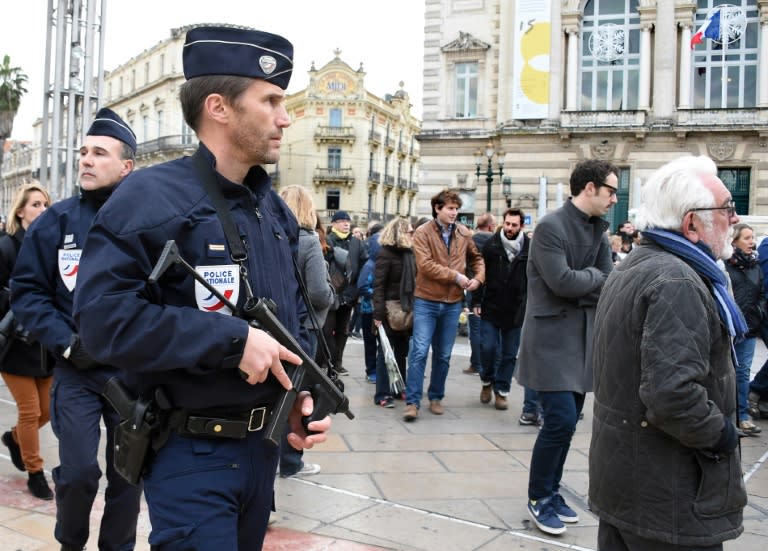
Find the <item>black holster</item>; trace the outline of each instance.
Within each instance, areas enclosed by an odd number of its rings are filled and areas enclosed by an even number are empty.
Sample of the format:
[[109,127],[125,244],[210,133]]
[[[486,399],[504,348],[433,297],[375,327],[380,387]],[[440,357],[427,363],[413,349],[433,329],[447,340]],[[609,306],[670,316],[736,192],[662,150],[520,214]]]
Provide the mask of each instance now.
[[151,401],[140,398],[132,399],[127,390],[119,379],[112,377],[105,386],[103,394],[121,416],[121,423],[115,428],[114,443],[114,466],[116,471],[131,484],[138,485],[145,474],[149,471],[154,453],[166,443],[169,431],[164,428],[166,415],[163,400],[157,400],[157,394]]

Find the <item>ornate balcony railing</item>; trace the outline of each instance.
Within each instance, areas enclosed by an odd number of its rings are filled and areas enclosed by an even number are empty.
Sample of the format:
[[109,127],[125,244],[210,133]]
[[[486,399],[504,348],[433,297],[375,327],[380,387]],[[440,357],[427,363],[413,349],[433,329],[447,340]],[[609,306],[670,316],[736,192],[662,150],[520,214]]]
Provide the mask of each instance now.
[[198,139],[193,135],[171,135],[144,142],[138,144],[136,154],[138,156],[154,153],[160,151],[175,151],[187,149],[196,149],[198,145]]
[[646,115],[645,111],[565,111],[561,113],[560,124],[561,128],[577,128],[614,127],[639,127],[645,124]]
[[677,125],[682,126],[715,126],[719,127],[764,125],[768,124],[768,109],[754,108],[752,109],[686,109],[678,110],[677,117]]
[[354,143],[355,139],[355,129],[351,126],[345,126],[341,127],[335,126],[318,126],[315,131],[314,136],[315,140],[322,143]]
[[318,185],[327,184],[337,184],[352,185],[354,182],[354,176],[351,168],[318,168],[315,169],[312,182]]

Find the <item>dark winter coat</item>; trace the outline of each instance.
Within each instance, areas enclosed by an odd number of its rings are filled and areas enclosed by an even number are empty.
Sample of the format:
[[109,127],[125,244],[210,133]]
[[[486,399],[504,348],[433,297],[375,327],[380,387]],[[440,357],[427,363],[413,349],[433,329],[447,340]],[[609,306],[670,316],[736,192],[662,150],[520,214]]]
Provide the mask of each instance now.
[[613,266],[608,241],[605,232],[609,224],[601,218],[588,216],[569,201],[562,207],[539,220],[530,248],[527,269],[528,282],[527,303],[519,357],[518,380],[523,386],[542,391],[568,391],[584,393],[592,390],[592,336],[595,307],[604,283]]
[[480,289],[473,294],[473,306],[481,306],[481,318],[504,330],[522,327],[525,310],[527,289],[527,279],[526,270],[530,241],[528,237],[524,236],[522,249],[510,262],[501,240],[500,232],[496,232],[485,244],[482,250],[486,273],[486,282]]
[[745,318],[749,328],[748,337],[753,337],[760,334],[760,327],[764,320],[766,309],[766,303],[763,293],[763,273],[754,256],[745,254],[736,248],[733,255],[725,264],[727,272],[730,278],[734,298]]
[[592,511],[612,525],[642,537],[682,546],[712,546],[742,533],[742,511],[747,501],[735,434],[736,395],[734,366],[732,362],[730,337],[719,316],[713,294],[703,279],[679,258],[645,241],[610,274],[600,297],[595,320],[594,362],[595,392],[593,429],[589,458],[589,498]]
[[403,261],[405,255],[413,255],[412,249],[393,246],[384,246],[379,251],[376,262],[373,301],[374,310],[373,315],[374,320],[385,322],[387,318],[386,311],[386,300],[401,300],[401,282],[403,275]]
[[[41,364],[41,356],[43,349],[39,343],[28,337],[24,342],[18,338],[14,339],[8,351],[0,364],[0,371],[12,374],[33,377],[46,377],[51,375],[53,363]],[[0,288],[2,293],[0,314],[4,315],[9,307],[9,294],[8,290],[10,279],[21,244],[26,231],[20,227],[14,235],[4,233],[0,238]]]
[[358,297],[358,289],[356,283],[358,280],[360,272],[368,256],[364,243],[350,233],[345,239],[341,238],[332,231],[329,231],[327,235],[327,241],[330,246],[334,248],[338,247],[348,251],[351,269],[351,274],[346,274],[350,283],[343,288],[338,290],[339,304],[354,305]]

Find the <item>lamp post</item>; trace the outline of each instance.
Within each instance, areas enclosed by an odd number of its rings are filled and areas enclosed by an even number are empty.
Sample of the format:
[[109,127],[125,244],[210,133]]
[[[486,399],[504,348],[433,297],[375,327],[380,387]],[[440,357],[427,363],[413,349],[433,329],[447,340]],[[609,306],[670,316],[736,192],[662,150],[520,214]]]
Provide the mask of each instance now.
[[507,177],[502,180],[502,191],[506,201],[507,208],[511,208],[511,194],[512,182],[510,177]]
[[[503,159],[504,155],[502,151],[496,152],[492,143],[489,141],[486,145],[484,152],[479,150],[475,153],[476,167],[476,176],[479,180],[481,173],[481,166],[484,155],[487,159],[487,167],[485,171],[487,190],[487,212],[491,212],[491,192],[493,179],[494,175],[498,175],[501,180],[503,173]],[[498,171],[493,171],[492,161],[494,156],[497,156]]]

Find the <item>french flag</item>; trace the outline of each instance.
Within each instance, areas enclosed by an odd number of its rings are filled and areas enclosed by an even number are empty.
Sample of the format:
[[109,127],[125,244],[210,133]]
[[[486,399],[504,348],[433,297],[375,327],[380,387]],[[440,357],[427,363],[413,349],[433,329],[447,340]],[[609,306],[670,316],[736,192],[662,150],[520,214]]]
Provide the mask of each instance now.
[[702,43],[704,37],[715,40],[720,38],[720,25],[721,7],[717,7],[710,13],[705,21],[695,34],[692,36],[690,44],[693,50],[697,44]]

